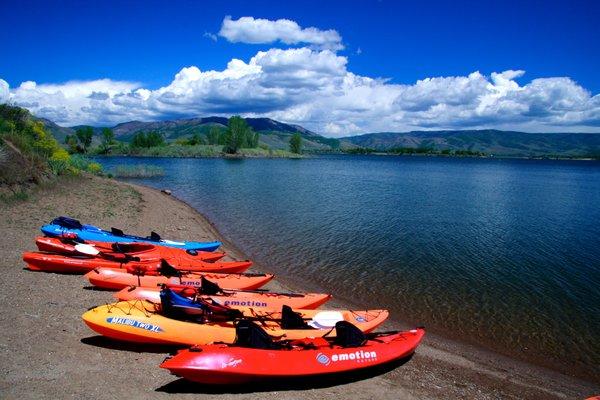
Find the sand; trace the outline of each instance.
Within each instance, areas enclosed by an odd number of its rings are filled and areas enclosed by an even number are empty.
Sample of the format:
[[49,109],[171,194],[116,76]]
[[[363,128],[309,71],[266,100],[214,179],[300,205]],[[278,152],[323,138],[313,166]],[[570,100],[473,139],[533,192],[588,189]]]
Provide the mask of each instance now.
[[[84,176],[75,178],[64,178],[52,185],[39,189],[27,200],[9,204],[0,203],[0,267],[4,281],[0,293],[0,346],[2,353],[0,384],[0,399],[44,398],[155,399],[179,398],[205,398],[244,399],[248,398],[317,399],[329,398],[378,399],[490,399],[509,398],[542,399],[580,399],[600,393],[599,385],[513,360],[485,350],[429,335],[411,359],[395,369],[376,375],[359,376],[352,382],[321,380],[266,386],[212,388],[188,383],[157,367],[169,350],[116,343],[100,337],[86,327],[79,316],[90,307],[112,301],[111,293],[89,289],[87,283],[81,276],[52,274],[26,271],[21,258],[22,251],[35,250],[34,238],[39,234],[39,227],[59,215],[67,215],[105,227],[116,226],[133,233],[147,235],[153,229],[168,239],[223,240],[224,248],[231,257],[241,259],[246,258],[201,215],[183,202],[153,189],[96,177]],[[289,276],[280,276],[266,287],[275,290],[302,290],[302,283]],[[382,329],[397,327],[399,323],[387,323]],[[330,307],[344,307],[342,303],[333,301]]]

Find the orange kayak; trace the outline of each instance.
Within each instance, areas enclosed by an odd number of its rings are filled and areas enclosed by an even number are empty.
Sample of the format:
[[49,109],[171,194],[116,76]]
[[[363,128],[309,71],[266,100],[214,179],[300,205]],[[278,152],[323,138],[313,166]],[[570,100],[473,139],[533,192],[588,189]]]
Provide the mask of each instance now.
[[[159,313],[160,306],[146,301],[135,300],[99,306],[84,313],[82,317],[85,323],[94,331],[104,336],[114,339],[133,342],[172,345],[183,345],[206,344],[215,342],[234,343],[236,331],[233,321],[206,322],[201,323],[175,319],[164,316]],[[308,336],[313,337],[331,336],[335,323],[341,320],[353,322],[363,333],[371,331],[384,322],[389,314],[387,310],[375,310],[359,311],[343,310],[337,311],[301,310],[297,313],[308,323],[309,327],[302,329],[283,329],[280,312],[257,311],[253,309],[243,309],[242,313],[247,318],[260,319],[263,327],[269,335],[291,339],[300,339]]]
[[[83,255],[66,255],[38,252],[24,252],[23,257],[29,270],[64,273],[85,273],[90,271],[95,268],[126,268],[130,270],[138,270],[147,273],[157,273],[161,270],[162,260],[146,261],[143,262],[120,255],[110,258],[106,255],[102,257]],[[207,262],[197,259],[193,266],[189,264],[172,266],[179,270],[203,272],[236,273],[242,272],[248,269],[252,264],[250,260],[243,261],[221,262]]]
[[251,290],[256,289],[264,285],[268,282],[273,279],[274,275],[270,274],[233,274],[211,273],[182,273],[180,277],[174,276],[135,275],[121,269],[101,268],[97,268],[84,275],[92,285],[100,288],[112,290],[119,290],[133,286],[140,286],[144,287],[155,288],[160,285],[200,287],[202,284],[202,277],[208,279],[223,288]]
[[[287,305],[295,309],[315,309],[332,298],[331,294],[311,293],[278,293],[259,291],[245,291],[225,290],[221,293],[207,295],[203,293],[201,288],[195,288],[183,286],[168,287],[179,294],[189,297],[200,296],[210,299],[218,304],[234,308],[241,307],[251,307],[259,309],[279,310],[283,305]],[[161,302],[160,295],[160,288],[140,287],[133,286],[121,290],[114,295],[119,301],[138,300],[146,300],[157,304]]]
[[[98,252],[100,257],[105,253],[111,256],[128,255],[139,259],[139,261],[158,261],[162,259],[166,260],[171,264],[186,266],[193,266],[197,260],[208,262],[217,261],[225,256],[225,252],[215,252],[188,250],[173,247],[159,246],[150,243],[140,242],[123,243],[109,242],[85,241],[66,238],[44,237],[36,237],[36,244],[39,251],[71,255],[90,255],[89,248],[95,248]],[[88,248],[81,252],[81,244]]]
[[128,255],[136,258],[140,261],[158,261],[162,259],[166,260],[170,263],[185,266],[192,266],[199,260],[207,262],[217,261],[226,255],[222,252],[212,252],[191,250],[187,250],[179,248],[160,246],[149,243],[140,242],[122,243],[87,241],[76,241],[68,238],[36,237],[36,244],[39,251],[71,255],[92,255],[89,251],[95,249],[97,257],[101,257],[105,254],[111,257],[124,257]]
[[[254,335],[254,341],[244,340],[248,336],[243,330],[250,331],[252,327],[238,322],[236,344],[220,344],[198,345],[190,349],[180,350],[175,356],[167,358],[160,366],[175,375],[191,381],[206,384],[240,384],[254,382],[304,377],[317,377],[322,375],[341,374],[374,367],[403,359],[413,354],[425,335],[424,329],[420,328],[402,332],[362,334],[359,330],[351,335],[344,334],[345,324],[341,322],[336,325],[336,337],[332,339],[328,338],[308,338],[294,341],[274,342],[267,336],[260,333]],[[259,326],[254,325],[254,330],[262,330]],[[256,337],[263,338],[257,342]]]

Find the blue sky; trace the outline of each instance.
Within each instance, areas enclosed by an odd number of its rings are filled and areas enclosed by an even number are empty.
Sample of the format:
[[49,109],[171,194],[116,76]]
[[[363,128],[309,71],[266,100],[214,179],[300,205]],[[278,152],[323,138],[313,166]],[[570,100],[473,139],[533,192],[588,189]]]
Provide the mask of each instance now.
[[[290,2],[242,1],[99,2],[2,2],[0,32],[4,40],[4,56],[0,60],[0,77],[5,83],[3,97],[65,125],[80,123],[110,124],[132,119],[149,120],[203,115],[240,113],[255,116],[267,116],[304,125],[330,137],[373,130],[394,130],[492,127],[533,131],[597,131],[600,124],[600,88],[599,23],[600,1],[541,2],[399,2],[385,1],[328,2],[318,1]],[[283,18],[295,23],[297,27],[276,23]],[[225,16],[231,16],[231,28],[225,32]],[[244,65],[227,67],[232,59],[240,60]],[[177,86],[175,75],[184,72]],[[334,38],[324,45],[324,37]]]

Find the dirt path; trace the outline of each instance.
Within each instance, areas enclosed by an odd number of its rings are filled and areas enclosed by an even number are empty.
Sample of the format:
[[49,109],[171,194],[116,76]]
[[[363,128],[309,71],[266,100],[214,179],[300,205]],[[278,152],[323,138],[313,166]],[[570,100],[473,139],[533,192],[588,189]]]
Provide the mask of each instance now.
[[[58,215],[68,215],[104,227],[117,226],[129,232],[147,235],[153,229],[169,239],[210,240],[221,237],[207,220],[184,203],[155,190],[93,177],[62,179],[54,186],[41,189],[24,202],[0,205],[0,265],[4,283],[0,292],[0,347],[2,354],[0,393],[2,399],[45,398],[98,398],[102,399],[173,398],[202,398],[238,399],[253,398],[308,399],[339,398],[368,399],[430,399],[491,398],[580,399],[600,392],[600,388],[592,384],[527,365],[478,349],[429,336],[413,358],[403,365],[381,375],[344,384],[339,382],[322,380],[310,382],[309,387],[302,383],[287,383],[283,386],[240,388],[228,388],[218,391],[179,380],[157,367],[167,353],[161,349],[151,349],[113,343],[98,337],[82,323],[80,316],[88,308],[112,300],[111,293],[84,289],[86,283],[81,276],[29,272],[23,269],[21,252],[35,249],[34,240],[40,226]],[[268,284],[271,289],[302,289],[289,280],[287,287],[277,283]],[[225,250],[234,257],[243,258],[230,243],[225,243]]]

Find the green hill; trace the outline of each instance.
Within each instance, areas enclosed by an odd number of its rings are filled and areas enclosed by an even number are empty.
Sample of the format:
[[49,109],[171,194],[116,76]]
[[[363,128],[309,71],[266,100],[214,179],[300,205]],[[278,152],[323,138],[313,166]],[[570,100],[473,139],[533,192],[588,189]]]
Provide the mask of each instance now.
[[600,133],[528,133],[511,131],[489,130],[461,130],[457,131],[415,131],[402,133],[394,132],[380,132],[342,138],[342,143],[348,143],[364,148],[386,151],[396,148],[426,148],[439,151],[446,150],[456,151],[465,150],[499,156],[516,157],[536,157],[547,156],[570,157],[600,157]]

